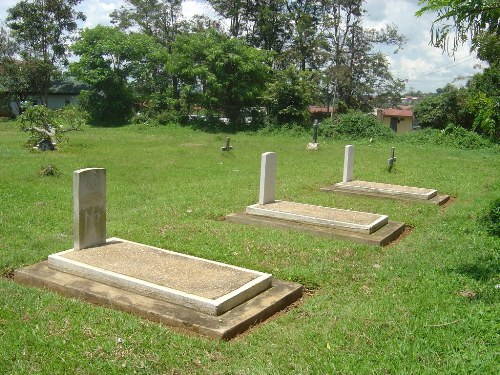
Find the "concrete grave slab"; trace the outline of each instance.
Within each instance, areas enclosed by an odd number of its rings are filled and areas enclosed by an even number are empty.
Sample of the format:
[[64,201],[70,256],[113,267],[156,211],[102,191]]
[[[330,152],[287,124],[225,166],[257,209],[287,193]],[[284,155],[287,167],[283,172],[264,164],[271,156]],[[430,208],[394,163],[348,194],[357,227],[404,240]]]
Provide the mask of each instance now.
[[284,201],[275,201],[274,203],[270,203],[263,205],[259,204],[251,205],[246,208],[246,212],[250,214],[262,216],[271,217],[300,222],[326,226],[349,231],[365,233],[372,233],[388,223],[388,216],[368,213],[327,207]]
[[451,196],[448,195],[438,194],[438,190],[405,186],[355,180],[356,181],[341,182],[321,188],[321,191],[326,192],[331,192],[343,194],[370,196],[381,198],[395,199],[399,200],[428,203],[441,205],[447,202]]
[[74,171],[74,248],[50,255],[46,261],[15,271],[14,280],[20,283],[42,287],[90,302],[134,313],[149,319],[212,337],[231,338],[294,302],[302,296],[302,285],[273,280],[272,275],[116,238],[106,239],[105,170],[100,167]]
[[405,224],[400,222],[390,221],[385,225],[373,233],[369,233],[355,232],[343,229],[309,223],[293,221],[278,218],[261,216],[245,213],[247,212],[231,213],[225,217],[225,220],[232,223],[275,229],[304,232],[316,236],[334,239],[343,240],[366,244],[376,246],[385,246],[398,238],[405,231]]
[[355,181],[342,182],[335,184],[336,189],[354,190],[384,194],[392,196],[401,196],[415,198],[413,199],[426,200],[431,199],[437,195],[437,190],[399,185],[388,184],[375,182],[371,182],[355,180]]
[[[345,146],[343,181],[320,189],[325,192],[334,192],[355,195],[364,195],[385,198],[397,199],[411,201],[426,202],[441,205],[449,200],[449,195],[438,194],[437,190],[431,189],[390,184],[357,180],[353,180],[354,156],[354,145]],[[388,162],[391,168],[396,159],[394,156],[394,146],[391,150],[391,157]]]
[[230,310],[218,316],[208,314],[183,306],[159,300],[96,281],[91,280],[54,269],[49,266],[47,260],[39,263],[16,270],[14,274],[14,280],[21,284],[45,288],[69,297],[78,298],[90,303],[134,314],[143,318],[160,323],[182,332],[200,335],[210,338],[228,340],[247,330],[253,326],[262,322],[298,300],[302,297],[303,288],[300,284],[273,279],[270,288]]
[[[274,200],[275,189],[276,157],[274,153],[262,153],[259,203],[247,206],[244,213],[236,213],[225,216],[227,221],[236,223],[304,231],[316,235],[349,240],[376,245],[385,245],[395,239],[403,232],[405,227],[403,223],[389,222],[388,217],[384,215],[319,206],[293,202]],[[346,155],[350,155],[351,161],[353,156],[353,148],[348,146],[346,150]],[[261,199],[265,194],[269,199]]]
[[272,275],[161,249],[116,238],[112,238],[104,245],[87,249],[83,251],[69,250],[50,255],[48,261],[50,268],[116,287],[156,299],[184,306],[211,315],[219,315],[252,298],[270,287],[272,283]]

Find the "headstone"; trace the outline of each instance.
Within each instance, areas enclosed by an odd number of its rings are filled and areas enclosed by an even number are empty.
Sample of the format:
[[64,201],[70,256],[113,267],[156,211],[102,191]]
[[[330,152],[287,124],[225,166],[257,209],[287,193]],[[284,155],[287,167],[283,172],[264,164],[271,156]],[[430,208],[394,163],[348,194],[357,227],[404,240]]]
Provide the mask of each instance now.
[[228,137],[226,137],[225,142],[225,146],[221,147],[221,151],[229,151],[233,149],[233,146],[230,146],[230,138]]
[[393,147],[391,147],[391,155],[388,161],[389,169],[388,167],[389,173],[393,167],[395,162],[396,162],[395,152],[395,148]]
[[313,127],[313,141],[312,143],[308,143],[307,148],[307,149],[312,150],[318,150],[319,148],[319,144],[317,143],[318,127],[318,120],[314,120]]
[[343,178],[343,182],[348,182],[352,180],[353,178],[354,155],[354,146],[352,145],[348,145],[346,146],[345,146],[344,167]]
[[277,161],[277,154],[273,152],[267,152],[262,154],[261,161],[260,189],[259,198],[259,204],[265,204],[275,202],[276,169]]
[[90,247],[102,245],[106,243],[106,170],[103,168],[88,168],[75,171],[73,178],[74,219],[74,249],[78,250]]

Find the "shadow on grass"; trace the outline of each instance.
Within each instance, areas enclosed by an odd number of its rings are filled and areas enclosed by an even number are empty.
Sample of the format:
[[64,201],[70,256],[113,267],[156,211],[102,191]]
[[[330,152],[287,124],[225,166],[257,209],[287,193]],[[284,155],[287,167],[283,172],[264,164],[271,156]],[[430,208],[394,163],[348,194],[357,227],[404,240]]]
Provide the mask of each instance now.
[[500,265],[499,258],[492,255],[479,258],[476,263],[465,263],[453,268],[449,271],[458,273],[469,277],[481,282],[487,282],[496,277],[500,277]]

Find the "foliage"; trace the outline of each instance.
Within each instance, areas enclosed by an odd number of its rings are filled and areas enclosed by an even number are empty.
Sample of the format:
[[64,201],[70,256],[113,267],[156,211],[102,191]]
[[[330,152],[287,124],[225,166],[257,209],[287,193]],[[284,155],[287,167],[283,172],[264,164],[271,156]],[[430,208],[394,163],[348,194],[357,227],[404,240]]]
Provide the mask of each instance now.
[[[73,9],[83,0],[52,0],[48,1],[22,0],[8,10],[7,25],[11,30],[11,35],[16,44],[17,52],[24,61],[21,76],[37,77],[36,94],[40,94],[41,102],[47,104],[48,91],[50,87],[56,71],[59,64],[67,65],[67,46],[71,34],[77,30],[77,21],[85,20],[84,14]],[[18,91],[12,91],[18,94],[19,100],[25,100]]]
[[498,63],[490,67],[485,69],[483,73],[475,75],[469,82],[469,92],[468,103],[469,109],[474,115],[474,120],[473,124],[474,128],[486,135],[496,142],[500,141],[500,120],[499,116],[500,110],[500,72]]
[[293,66],[290,66],[282,71],[275,71],[273,79],[267,84],[266,90],[263,96],[263,101],[267,106],[269,114],[274,121],[279,125],[291,123],[298,123],[305,127],[309,115],[308,108],[313,103],[314,95],[314,84],[312,84],[314,76],[311,72],[301,71]]
[[364,113],[357,111],[350,111],[345,114],[338,115],[332,119],[327,119],[321,122],[318,131],[321,136],[339,139],[382,139],[389,140],[394,138],[394,132],[388,127],[378,121],[373,115]]
[[69,105],[59,109],[50,109],[43,105],[32,105],[28,103],[23,108],[23,113],[17,119],[20,126],[20,130],[26,132],[30,132],[30,136],[26,144],[27,146],[32,147],[36,145],[43,140],[48,140],[54,144],[59,143],[64,140],[64,133],[69,131],[82,130],[82,127],[87,123],[88,117],[86,113],[79,106]]
[[471,130],[473,118],[468,109],[467,102],[467,89],[463,88],[457,89],[454,85],[448,84],[443,88],[437,90],[437,94],[427,96],[417,103],[414,109],[414,113],[420,126],[423,128],[430,127],[439,129],[443,129],[451,122],[460,125]]
[[94,123],[101,123],[113,125],[120,124],[128,120],[132,114],[134,99],[134,90],[129,82],[135,82],[136,88],[147,86],[156,72],[164,69],[166,64],[164,50],[150,37],[144,34],[127,34],[116,28],[102,26],[98,26],[92,29],[86,29],[81,33],[79,38],[72,47],[72,51],[80,57],[79,61],[70,64],[70,71],[80,80],[92,86],[90,90],[81,93],[81,105],[88,110]]
[[[455,52],[458,46],[466,42],[469,37],[472,44],[472,49],[477,49],[481,44],[481,36],[487,33],[491,36],[495,35],[498,39],[500,11],[500,5],[498,0],[465,1],[459,0],[420,0],[418,4],[423,7],[415,13],[417,16],[421,16],[425,13],[437,13],[437,19],[432,23],[431,34],[431,43],[435,46],[447,51]],[[449,40],[451,36],[452,40],[451,47]]]
[[40,59],[46,62],[53,64],[60,62],[67,63],[67,58],[66,51],[70,33],[74,32],[77,28],[77,21],[86,19],[83,13],[74,11],[74,7],[81,3],[82,0],[53,0],[49,1],[21,0],[14,6],[8,10],[7,24],[12,31],[12,35],[22,48],[23,53],[29,56]]
[[36,58],[27,58],[23,61],[18,61],[12,58],[6,57],[0,61],[0,84],[3,90],[8,93],[9,101],[15,102],[20,109],[21,104],[26,101],[31,99],[36,102],[45,103],[45,95],[53,79],[60,76],[52,64]]
[[210,114],[217,115],[222,112],[229,120],[229,124],[233,129],[245,127],[244,116],[244,110],[259,105],[259,100],[263,92],[265,83],[269,76],[268,55],[264,52],[248,46],[239,39],[231,38],[214,30],[210,30],[206,32],[182,35],[177,38],[174,47],[173,66],[182,84],[181,97],[185,112],[190,113],[194,106],[199,106]]
[[417,146],[443,146],[461,149],[482,149],[495,147],[488,139],[486,139],[472,131],[467,130],[459,126],[450,123],[445,129],[440,130],[431,128],[405,133],[399,136],[400,140],[405,143]]
[[480,221],[487,231],[487,232],[493,236],[500,237],[500,197],[491,202],[486,213],[482,217]]

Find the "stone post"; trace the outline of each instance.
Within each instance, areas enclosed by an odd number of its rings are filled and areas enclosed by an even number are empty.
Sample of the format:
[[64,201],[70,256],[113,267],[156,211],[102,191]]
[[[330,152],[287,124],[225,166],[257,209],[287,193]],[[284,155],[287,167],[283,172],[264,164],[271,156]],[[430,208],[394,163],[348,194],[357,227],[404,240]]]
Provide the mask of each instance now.
[[261,161],[260,189],[259,200],[259,204],[263,205],[264,204],[275,202],[276,169],[277,154],[273,152],[267,152],[262,154]]
[[74,234],[74,249],[78,250],[90,247],[102,245],[106,243],[106,170],[103,168],[88,168],[75,171],[73,177],[74,222],[73,228]]
[[353,177],[354,155],[354,146],[352,145],[348,145],[346,146],[345,147],[344,166],[343,177],[343,182],[347,182],[352,181]]

